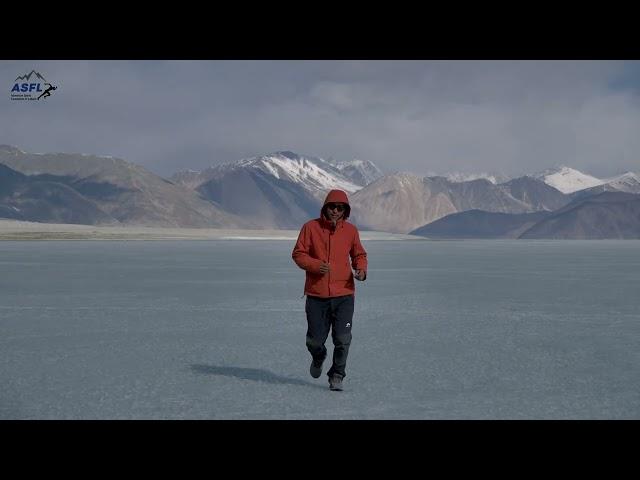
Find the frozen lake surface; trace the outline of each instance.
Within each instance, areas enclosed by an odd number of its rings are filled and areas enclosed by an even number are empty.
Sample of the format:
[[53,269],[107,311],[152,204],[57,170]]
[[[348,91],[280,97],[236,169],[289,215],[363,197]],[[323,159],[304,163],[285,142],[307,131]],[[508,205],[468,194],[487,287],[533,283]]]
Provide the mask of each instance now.
[[304,274],[290,259],[294,240],[190,241],[92,241],[0,242],[0,419],[639,419],[640,410],[640,241],[363,241],[370,256],[368,281],[358,282],[352,340],[344,392],[329,392],[325,373],[317,380],[308,375],[310,357],[305,347]]

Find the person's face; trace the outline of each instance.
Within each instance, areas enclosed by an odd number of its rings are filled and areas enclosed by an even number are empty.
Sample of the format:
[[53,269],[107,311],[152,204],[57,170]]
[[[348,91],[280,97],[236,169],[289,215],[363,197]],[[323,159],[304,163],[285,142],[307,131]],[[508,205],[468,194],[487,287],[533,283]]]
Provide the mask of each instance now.
[[345,209],[345,205],[342,203],[328,203],[325,210],[327,218],[333,222],[337,222],[341,218],[343,217]]

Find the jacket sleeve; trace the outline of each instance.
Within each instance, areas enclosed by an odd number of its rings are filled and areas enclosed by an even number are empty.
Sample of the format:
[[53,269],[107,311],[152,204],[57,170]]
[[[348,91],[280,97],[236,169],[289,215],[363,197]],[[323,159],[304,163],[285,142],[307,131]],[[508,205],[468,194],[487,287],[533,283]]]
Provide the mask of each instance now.
[[358,270],[363,270],[365,274],[364,280],[365,278],[366,280],[368,263],[367,258],[367,254],[364,248],[361,243],[358,230],[356,230],[355,233],[354,238],[350,252],[350,254],[352,261],[352,268]]
[[304,225],[300,232],[296,243],[292,252],[292,258],[297,265],[302,269],[311,273],[321,274],[320,267],[323,263],[322,260],[311,257],[309,253],[311,242],[311,231],[307,225]]

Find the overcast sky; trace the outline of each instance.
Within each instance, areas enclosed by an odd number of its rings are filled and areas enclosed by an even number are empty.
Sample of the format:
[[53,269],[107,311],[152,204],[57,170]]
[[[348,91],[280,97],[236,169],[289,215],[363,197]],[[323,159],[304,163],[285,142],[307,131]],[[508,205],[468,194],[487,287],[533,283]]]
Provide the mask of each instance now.
[[[339,160],[368,159],[387,172],[407,171],[422,175],[451,172],[520,174],[531,173],[562,164],[599,176],[608,176],[630,170],[640,173],[640,61],[261,61],[0,61],[0,78],[5,91],[0,97],[0,144],[10,144],[29,152],[73,152],[112,155],[143,166],[163,177],[187,168],[199,170],[211,165],[281,150]],[[59,88],[48,98],[30,102],[10,100],[10,92],[16,77],[35,70]]]

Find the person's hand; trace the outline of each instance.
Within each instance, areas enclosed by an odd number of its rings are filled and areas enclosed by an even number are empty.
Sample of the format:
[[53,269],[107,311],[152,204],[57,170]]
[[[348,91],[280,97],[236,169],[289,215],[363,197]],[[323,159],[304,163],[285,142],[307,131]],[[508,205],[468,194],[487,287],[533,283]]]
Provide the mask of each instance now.
[[356,271],[355,269],[355,274],[354,276],[356,279],[361,281],[364,280],[365,276],[365,274],[364,270],[357,269]]
[[330,270],[330,265],[326,262],[323,261],[320,267],[320,271],[323,275],[329,272]]

